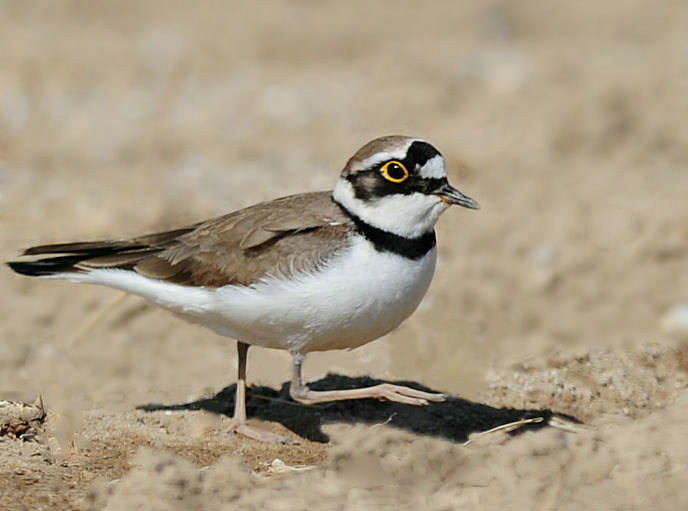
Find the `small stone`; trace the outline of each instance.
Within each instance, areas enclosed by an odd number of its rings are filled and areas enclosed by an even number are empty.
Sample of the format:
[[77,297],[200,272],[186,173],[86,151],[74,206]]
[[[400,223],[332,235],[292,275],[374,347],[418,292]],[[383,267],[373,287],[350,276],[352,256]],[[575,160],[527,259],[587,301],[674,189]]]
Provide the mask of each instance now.
[[7,436],[11,438],[20,438],[26,441],[34,439],[37,433],[36,428],[44,421],[46,414],[42,399],[39,396],[34,403],[30,404],[14,401],[0,401],[0,436]]
[[681,338],[688,338],[688,302],[683,302],[674,306],[665,314],[661,320],[661,326],[664,331],[669,334]]

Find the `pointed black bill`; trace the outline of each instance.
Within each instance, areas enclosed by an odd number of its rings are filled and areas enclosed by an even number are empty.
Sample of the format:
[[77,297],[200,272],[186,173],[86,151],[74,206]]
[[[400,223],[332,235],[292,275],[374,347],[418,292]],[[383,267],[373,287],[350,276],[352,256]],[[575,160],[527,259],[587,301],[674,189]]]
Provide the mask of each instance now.
[[479,209],[480,207],[477,201],[465,195],[451,185],[446,183],[435,193],[442,201],[450,204],[459,205],[471,209]]

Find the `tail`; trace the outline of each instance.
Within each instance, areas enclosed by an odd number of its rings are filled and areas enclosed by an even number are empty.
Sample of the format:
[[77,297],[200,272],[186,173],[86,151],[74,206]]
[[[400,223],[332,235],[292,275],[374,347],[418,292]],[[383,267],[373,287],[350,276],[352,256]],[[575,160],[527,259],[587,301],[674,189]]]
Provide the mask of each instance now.
[[23,252],[21,256],[53,255],[32,261],[13,261],[5,263],[18,274],[36,277],[48,277],[83,272],[98,268],[107,268],[130,269],[147,256],[158,253],[167,248],[167,244],[174,241],[177,237],[193,230],[195,226],[126,240],[114,240],[44,245],[32,247]]
[[43,259],[29,262],[12,261],[6,263],[11,269],[17,273],[22,275],[38,277],[43,276],[49,276],[61,273],[67,273],[76,271],[75,265],[84,258],[80,256],[63,256]]

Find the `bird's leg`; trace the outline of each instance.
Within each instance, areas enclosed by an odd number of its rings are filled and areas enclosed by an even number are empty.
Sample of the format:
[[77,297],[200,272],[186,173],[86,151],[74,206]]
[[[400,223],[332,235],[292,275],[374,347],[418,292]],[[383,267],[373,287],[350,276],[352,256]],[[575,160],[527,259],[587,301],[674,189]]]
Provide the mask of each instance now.
[[311,404],[334,401],[368,398],[391,401],[410,405],[421,406],[427,405],[429,401],[440,402],[447,398],[446,394],[424,392],[407,387],[385,383],[365,388],[345,390],[318,391],[310,390],[302,381],[301,372],[304,355],[300,353],[293,353],[293,374],[290,389],[290,395],[295,401],[305,404]]
[[239,341],[237,342],[238,360],[238,373],[236,389],[234,414],[228,428],[229,432],[237,433],[256,440],[274,443],[289,443],[290,440],[270,432],[252,427],[247,424],[246,407],[246,375],[247,355],[250,345]]
[[247,420],[246,413],[245,399],[246,395],[246,374],[247,356],[250,345],[237,341],[238,363],[238,370],[235,399],[235,406],[233,420],[243,425]]

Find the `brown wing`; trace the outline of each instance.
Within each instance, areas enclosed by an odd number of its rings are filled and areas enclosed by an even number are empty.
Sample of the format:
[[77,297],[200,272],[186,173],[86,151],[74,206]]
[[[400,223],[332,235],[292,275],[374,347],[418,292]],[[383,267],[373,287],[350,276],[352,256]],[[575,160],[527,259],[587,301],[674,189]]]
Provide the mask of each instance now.
[[14,263],[14,269],[23,273],[39,275],[69,271],[81,271],[98,268],[119,268],[133,270],[148,277],[185,285],[217,287],[230,284],[247,285],[267,275],[290,275],[296,272],[316,268],[346,242],[352,226],[349,220],[332,200],[328,191],[290,196],[260,204],[185,228],[126,240],[50,245],[28,249],[24,255],[48,254],[67,254],[62,256],[25,263]]

